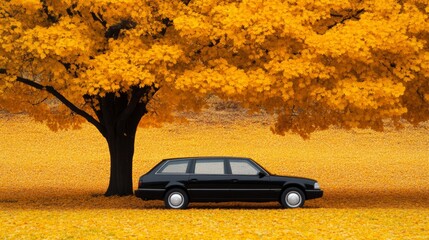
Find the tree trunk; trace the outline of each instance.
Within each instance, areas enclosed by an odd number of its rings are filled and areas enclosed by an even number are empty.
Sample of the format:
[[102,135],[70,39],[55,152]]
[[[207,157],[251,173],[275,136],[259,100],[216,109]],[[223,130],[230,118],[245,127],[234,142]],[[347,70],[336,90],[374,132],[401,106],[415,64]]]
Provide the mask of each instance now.
[[114,196],[112,195],[124,196],[133,194],[132,170],[135,139],[138,123],[146,111],[144,107],[140,109],[136,108],[130,109],[126,95],[121,95],[121,97],[115,97],[110,94],[108,94],[101,103],[101,109],[103,117],[103,125],[105,126],[106,132],[105,137],[108,144],[110,156],[110,161],[111,165],[110,170],[110,179],[108,188],[104,196]]
[[107,139],[110,155],[110,179],[108,188],[105,194],[107,196],[117,195],[122,196],[131,195],[133,194],[132,173],[132,168],[134,149],[134,139],[135,133],[128,135],[127,133],[117,134],[113,134],[113,136],[108,136]]

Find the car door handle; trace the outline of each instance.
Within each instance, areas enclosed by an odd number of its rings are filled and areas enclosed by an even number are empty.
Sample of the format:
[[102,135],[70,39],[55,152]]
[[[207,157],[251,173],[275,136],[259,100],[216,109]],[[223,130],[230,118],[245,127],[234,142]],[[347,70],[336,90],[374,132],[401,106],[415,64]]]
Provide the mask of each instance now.
[[233,183],[237,183],[238,181],[238,179],[233,179],[231,180]]
[[195,179],[191,179],[188,181],[193,182],[197,182],[199,180]]

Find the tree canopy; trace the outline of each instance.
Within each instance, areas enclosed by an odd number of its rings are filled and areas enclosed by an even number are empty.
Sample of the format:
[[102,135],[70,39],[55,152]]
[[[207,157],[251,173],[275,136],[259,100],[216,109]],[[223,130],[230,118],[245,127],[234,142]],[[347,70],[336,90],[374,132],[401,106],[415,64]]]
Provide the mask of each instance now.
[[[272,131],[276,133],[295,132],[306,138],[312,132],[334,126],[345,128],[370,128],[382,131],[384,119],[392,119],[399,125],[405,121],[415,124],[429,119],[429,19],[428,0],[241,0],[47,0],[6,0],[0,2],[0,108],[13,112],[24,111],[38,120],[46,123],[53,129],[64,129],[78,126],[86,120],[94,125],[105,138],[109,136],[108,126],[116,126],[116,134],[127,127],[131,133],[142,117],[149,123],[152,117],[156,123],[170,120],[174,111],[201,108],[208,93],[224,98],[237,101],[250,110],[257,111],[263,110],[278,117]],[[133,121],[123,122],[131,117]]]
[[403,119],[417,123],[428,119],[429,85],[426,79],[429,75],[428,28],[428,2],[424,0],[402,1],[341,1],[333,0],[317,1],[271,0],[224,1],[212,0],[196,1],[64,0],[60,1],[40,0],[8,0],[0,4],[0,66],[2,70],[0,86],[2,92],[0,107],[4,109],[25,111],[54,128],[65,128],[83,121],[69,113],[71,109],[48,100],[57,96],[26,86],[31,84],[16,79],[21,77],[46,87],[50,86],[80,109],[92,115],[90,107],[97,107],[97,101],[88,100],[85,96],[103,96],[107,93],[126,93],[137,87],[150,86],[161,89],[157,113],[161,122],[178,102],[184,107],[196,104],[190,98],[212,93],[242,102],[244,106],[257,110],[262,108],[279,116],[274,130],[279,134],[291,130],[303,135],[333,125],[344,127],[369,127],[380,130],[384,118]]

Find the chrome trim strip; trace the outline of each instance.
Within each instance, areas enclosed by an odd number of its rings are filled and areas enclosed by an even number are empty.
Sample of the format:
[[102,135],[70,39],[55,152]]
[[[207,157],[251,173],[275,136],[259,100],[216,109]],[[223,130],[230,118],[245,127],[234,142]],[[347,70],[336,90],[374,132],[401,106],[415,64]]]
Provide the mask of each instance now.
[[154,174],[159,175],[164,175],[168,176],[169,175],[176,176],[181,175],[179,176],[190,175],[189,173],[158,173],[158,172]]
[[137,191],[140,190],[149,191],[147,190],[158,191],[165,191],[165,189],[159,189],[145,188],[138,188]]
[[[226,188],[220,189],[213,189],[195,188],[189,188],[186,190],[203,191],[221,191],[230,190],[247,191],[280,191],[283,189],[237,189],[233,188],[225,189]],[[165,191],[165,189],[161,189],[145,188],[139,188],[136,190],[144,190],[161,191]]]
[[281,189],[237,189],[233,188],[225,189],[213,189],[193,188],[189,188],[188,191],[229,191],[227,190],[236,191],[281,191]]
[[[188,191],[280,191],[283,189],[236,189],[232,188],[228,189],[222,188],[224,189],[213,189],[195,188],[189,188]],[[137,191],[165,191],[165,189],[161,189],[143,188],[138,188]]]

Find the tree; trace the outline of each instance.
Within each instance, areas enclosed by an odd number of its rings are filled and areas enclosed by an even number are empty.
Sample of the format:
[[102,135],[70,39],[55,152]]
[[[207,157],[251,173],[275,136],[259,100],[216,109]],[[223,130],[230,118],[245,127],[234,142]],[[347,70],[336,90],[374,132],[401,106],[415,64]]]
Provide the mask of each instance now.
[[312,132],[334,126],[348,129],[355,127],[382,130],[384,119],[392,119],[398,126],[405,121],[416,124],[429,119],[429,61],[428,42],[429,36],[428,3],[424,0],[328,0],[320,1],[298,0],[245,0],[241,1],[185,0],[8,0],[0,2],[0,108],[13,112],[24,111],[37,120],[46,123],[52,130],[74,128],[86,121],[95,126],[108,143],[111,161],[110,180],[106,195],[132,195],[132,160],[136,130],[142,118],[157,123],[171,119],[176,111],[202,108],[205,95],[210,94],[237,101],[252,111],[264,110],[278,117],[272,129],[275,133],[295,132],[306,138]]

